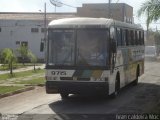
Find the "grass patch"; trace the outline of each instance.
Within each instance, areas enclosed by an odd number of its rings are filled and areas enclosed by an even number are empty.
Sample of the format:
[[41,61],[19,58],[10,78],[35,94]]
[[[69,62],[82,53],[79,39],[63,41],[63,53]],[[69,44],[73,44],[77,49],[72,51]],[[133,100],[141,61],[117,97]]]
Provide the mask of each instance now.
[[1,71],[8,70],[9,70],[9,69],[8,65],[1,65],[0,68]]
[[[24,68],[28,67],[29,66],[34,66],[33,63],[25,63],[25,65],[24,65],[21,63],[15,63],[17,64],[13,64],[13,69]],[[8,70],[9,70],[9,68],[7,64],[3,64],[5,65],[1,65],[0,68],[1,71]],[[43,64],[37,63],[36,66],[39,66]]]
[[30,76],[41,73],[44,73],[44,70],[42,69],[40,70],[35,70],[37,71],[29,70],[30,71],[17,72],[12,75],[8,74],[9,73],[5,74],[0,75],[0,80],[4,80],[8,79],[13,78],[25,77]]
[[23,86],[0,86],[0,94],[10,93],[16,91],[20,89],[27,88]]
[[18,82],[15,83],[17,84],[23,84],[32,85],[45,84],[45,80],[44,77],[38,77],[40,78],[36,78],[31,80],[25,80]]

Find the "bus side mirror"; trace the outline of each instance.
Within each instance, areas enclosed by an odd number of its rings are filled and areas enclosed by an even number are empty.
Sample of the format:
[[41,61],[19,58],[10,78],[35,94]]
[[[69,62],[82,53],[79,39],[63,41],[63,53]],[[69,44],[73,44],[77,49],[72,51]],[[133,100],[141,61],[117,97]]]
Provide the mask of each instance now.
[[43,52],[44,50],[44,42],[41,41],[40,46],[40,52]]
[[116,42],[112,42],[112,46],[111,46],[113,54],[114,53],[116,53]]

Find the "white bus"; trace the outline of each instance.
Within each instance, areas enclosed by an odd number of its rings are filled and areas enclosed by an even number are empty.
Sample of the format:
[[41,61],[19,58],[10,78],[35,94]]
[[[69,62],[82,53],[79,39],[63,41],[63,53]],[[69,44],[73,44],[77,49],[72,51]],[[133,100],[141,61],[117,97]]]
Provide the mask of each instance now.
[[103,94],[116,96],[120,89],[121,88],[132,82],[136,85],[138,82],[138,77],[144,73],[144,34],[143,30],[140,26],[133,24],[129,24],[117,21],[111,19],[101,18],[66,18],[64,19],[55,20],[49,23],[48,30],[47,57],[46,68],[46,92],[49,94],[60,93],[62,99],[67,98],[69,94]]

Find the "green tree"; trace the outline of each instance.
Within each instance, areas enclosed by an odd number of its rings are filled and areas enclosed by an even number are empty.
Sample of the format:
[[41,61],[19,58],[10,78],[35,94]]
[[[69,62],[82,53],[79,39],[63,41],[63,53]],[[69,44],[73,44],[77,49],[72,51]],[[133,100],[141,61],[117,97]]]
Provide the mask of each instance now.
[[1,54],[3,63],[6,64],[8,64],[10,71],[11,76],[13,73],[13,63],[17,62],[16,61],[16,57],[12,49],[8,48],[7,48],[3,49],[3,50]]
[[37,61],[37,57],[32,53],[33,52],[29,50],[28,52],[28,56],[30,59],[31,63],[33,63],[34,68],[34,72],[36,70],[35,66]]
[[144,14],[147,16],[146,25],[147,23],[147,29],[148,31],[149,25],[150,23],[154,21],[156,22],[159,18],[160,20],[160,0],[147,0],[147,1],[143,3],[141,7],[138,11],[138,16],[140,16]]
[[29,58],[28,57],[28,47],[25,45],[21,45],[17,50],[17,52],[21,55],[19,56],[23,59],[22,60],[23,65],[25,65],[25,59]]

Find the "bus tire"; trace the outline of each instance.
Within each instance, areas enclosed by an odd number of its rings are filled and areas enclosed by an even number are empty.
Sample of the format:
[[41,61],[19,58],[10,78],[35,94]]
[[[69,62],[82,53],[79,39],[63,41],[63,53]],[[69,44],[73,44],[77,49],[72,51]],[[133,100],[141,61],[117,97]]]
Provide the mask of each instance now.
[[61,92],[60,95],[62,100],[64,100],[68,99],[68,95],[70,94],[63,92]]
[[133,82],[133,84],[135,87],[138,83],[139,71],[139,64],[136,71],[136,78]]
[[111,98],[116,98],[119,93],[120,89],[120,75],[118,71],[115,82],[115,90],[113,94],[111,94]]

